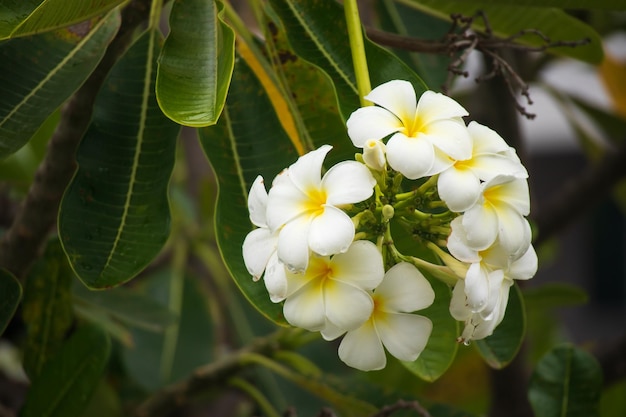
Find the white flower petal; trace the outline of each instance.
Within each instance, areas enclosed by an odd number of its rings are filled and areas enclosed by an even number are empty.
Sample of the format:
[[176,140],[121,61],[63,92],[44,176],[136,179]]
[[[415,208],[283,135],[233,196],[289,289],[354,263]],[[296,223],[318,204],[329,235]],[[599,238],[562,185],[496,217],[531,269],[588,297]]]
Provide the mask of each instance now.
[[264,277],[264,282],[267,290],[270,296],[270,300],[275,303],[277,303],[284,300],[287,294],[288,286],[287,273],[283,264],[278,259],[276,252],[274,252],[268,262]]
[[465,294],[465,284],[464,280],[458,280],[452,292],[452,296],[450,305],[449,310],[452,317],[456,320],[460,321],[464,321],[471,317],[472,313],[467,304],[467,298]]
[[511,279],[526,280],[532,278],[538,270],[538,262],[537,255],[533,246],[531,244],[525,253],[520,258],[513,262],[511,264],[506,272],[506,276]]
[[483,184],[484,193],[490,200],[493,204],[498,206],[506,204],[516,209],[520,214],[525,216],[529,214],[530,208],[530,198],[529,194],[528,183],[526,179],[517,178],[513,176],[499,175]]
[[462,212],[473,206],[477,201],[480,195],[481,189],[479,180],[473,172],[467,169],[457,169],[454,165],[439,174],[437,186],[439,195],[451,211],[456,212]]
[[406,262],[402,262],[395,265],[387,271],[382,282],[375,290],[375,298],[382,301],[381,306],[382,310],[388,312],[399,312],[408,313],[423,309],[429,306],[433,303],[435,295],[431,285],[416,267]]
[[434,154],[433,164],[430,170],[424,176],[432,176],[440,173],[447,169],[453,165],[455,161],[438,148],[433,146]]
[[297,161],[289,167],[289,175],[294,184],[305,194],[312,189],[317,189],[320,187],[321,179],[321,171],[324,160],[327,154],[333,147],[329,145],[324,145],[319,148],[304,155],[299,157]]
[[401,173],[409,179],[417,179],[426,175],[431,169],[434,163],[435,153],[432,145],[429,141],[416,138],[409,138],[402,134],[398,133],[391,137],[387,144],[387,159],[390,166],[395,170]]
[[369,241],[363,240],[358,240],[350,245],[349,249],[344,253],[335,255],[332,260],[333,277],[356,286],[365,290],[372,290],[378,286],[381,282],[385,273],[382,256],[375,244]]
[[290,271],[304,271],[307,267],[309,259],[309,248],[308,237],[312,218],[309,216],[301,216],[287,223],[280,231],[278,238],[277,252],[279,260],[285,264]]
[[262,227],[266,227],[266,210],[268,194],[265,188],[263,177],[259,175],[252,184],[248,198],[248,207],[250,219],[255,226]]
[[502,209],[498,211],[499,229],[499,239],[500,243],[504,249],[513,259],[517,259],[525,253],[531,243],[531,229],[527,220],[514,209]]
[[[324,256],[344,252],[348,249],[355,235],[354,224],[347,214],[335,207],[327,205],[321,214],[312,219],[308,233],[308,246],[316,253]],[[286,229],[291,223],[285,226]]]
[[491,129],[472,120],[467,127],[469,133],[473,140],[473,154],[496,154],[502,152],[506,152],[509,150],[509,146],[498,133]]
[[466,127],[461,119],[446,119],[430,122],[422,127],[420,138],[429,140],[433,145],[439,149],[446,155],[455,160],[463,160],[470,159],[472,155],[472,142]]
[[342,340],[338,350],[339,357],[343,362],[352,367],[364,371],[377,370],[385,368],[386,362],[386,356],[381,342],[372,324],[371,320],[369,320],[357,329],[347,333]]
[[417,107],[417,116],[426,123],[433,121],[453,118],[467,116],[468,112],[459,104],[454,100],[440,93],[436,93],[432,91],[425,91],[422,95],[419,100]]
[[487,304],[489,297],[489,290],[488,271],[479,263],[474,263],[469,268],[465,280],[465,292],[467,299],[466,303],[469,309],[473,312],[481,311]]
[[404,361],[414,361],[424,349],[432,330],[432,322],[428,318],[417,315],[398,313],[386,314],[383,320],[379,320],[377,314],[374,322],[382,343],[392,356]]
[[462,223],[463,219],[463,215],[461,215],[452,220],[450,224],[451,229],[451,233],[448,238],[447,247],[450,253],[457,259],[461,261],[471,263],[480,262],[481,256],[477,250],[470,248],[466,238],[466,233]]
[[348,331],[355,329],[368,320],[374,307],[374,303],[370,295],[362,289],[338,280],[330,279],[326,279],[324,287],[324,297],[326,316],[330,322],[339,328]]
[[286,319],[291,325],[313,331],[318,331],[325,328],[326,318],[323,291],[322,280],[318,279],[314,279],[303,286],[293,294],[287,297],[283,308],[283,312]]
[[493,208],[489,205],[478,203],[466,211],[462,217],[462,224],[465,231],[465,237],[470,248],[480,251],[486,249],[494,243],[498,234],[499,223],[497,214]]
[[512,160],[503,155],[497,154],[483,154],[481,155],[477,155],[473,158],[471,168],[474,173],[483,181],[488,181],[496,176],[501,174],[513,176],[517,178],[528,178],[528,173],[521,163]]
[[412,123],[415,116],[416,104],[416,97],[414,88],[410,82],[402,80],[393,80],[380,85],[373,90],[364,98],[388,110],[400,119],[406,124],[408,122]]
[[326,326],[320,332],[325,341],[330,341],[335,340],[346,332],[347,331],[336,326],[332,323],[327,320],[326,322]]
[[368,139],[365,143],[363,147],[363,160],[366,165],[370,168],[377,171],[381,171],[385,169],[386,165],[386,148],[384,144],[379,140]]
[[376,181],[367,167],[361,163],[354,161],[344,161],[333,166],[324,176],[322,180],[322,188],[327,196],[326,203],[335,206],[357,203],[367,199],[373,194],[373,189],[376,184]]
[[299,216],[303,213],[303,207],[307,204],[308,198],[291,180],[290,176],[286,174],[282,174],[276,177],[281,179],[278,181],[274,181],[273,185],[269,192],[268,196],[266,213],[267,225],[272,231],[276,231],[288,222]]
[[346,123],[349,137],[354,145],[359,148],[363,148],[367,140],[373,139],[379,140],[387,136],[392,133],[396,132],[402,128],[402,122],[393,114],[387,110],[380,107],[370,106],[361,108],[352,113]]
[[265,228],[258,228],[250,232],[245,238],[242,247],[242,251],[245,265],[249,273],[254,277],[255,281],[260,278],[267,265],[271,255],[276,252],[277,242],[277,235],[271,233],[269,229]]
[[501,289],[504,276],[504,271],[500,269],[492,271],[488,274],[489,290],[489,297],[487,303],[479,313],[480,317],[485,320],[491,320],[499,315],[498,306],[500,305]]

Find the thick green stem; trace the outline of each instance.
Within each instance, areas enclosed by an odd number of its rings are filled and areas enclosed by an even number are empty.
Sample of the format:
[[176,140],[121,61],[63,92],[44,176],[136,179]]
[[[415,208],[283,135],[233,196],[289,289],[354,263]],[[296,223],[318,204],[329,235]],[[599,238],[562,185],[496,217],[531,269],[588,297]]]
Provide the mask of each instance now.
[[344,0],[344,7],[349,39],[351,50],[354,69],[357,83],[357,87],[360,100],[362,106],[367,106],[372,104],[363,98],[371,91],[371,87],[366,57],[365,53],[363,35],[360,17],[356,0]]

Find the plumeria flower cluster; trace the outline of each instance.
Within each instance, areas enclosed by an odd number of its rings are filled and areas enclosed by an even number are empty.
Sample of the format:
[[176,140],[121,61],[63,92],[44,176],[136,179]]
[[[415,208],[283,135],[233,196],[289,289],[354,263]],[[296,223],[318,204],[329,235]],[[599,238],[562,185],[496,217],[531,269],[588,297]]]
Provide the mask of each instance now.
[[[449,97],[430,91],[424,92],[418,101],[411,83],[395,80],[376,87],[366,98],[376,105],[357,109],[347,121],[348,135],[355,146],[363,150],[354,161],[343,161],[331,167],[322,175],[324,159],[332,147],[325,145],[304,155],[274,178],[268,191],[262,177],[257,177],[250,190],[247,204],[254,228],[243,241],[243,256],[246,267],[256,282],[262,277],[271,301],[282,304],[285,319],[294,326],[320,333],[326,341],[342,337],[338,351],[340,359],[350,366],[363,370],[382,369],[386,364],[386,352],[402,361],[415,361],[425,348],[433,326],[429,318],[416,313],[430,306],[436,297],[431,285],[420,269],[435,276],[442,270],[455,281],[450,309],[450,315],[466,324],[459,340],[464,342],[489,336],[503,319],[513,279],[531,279],[537,267],[537,257],[530,243],[531,231],[526,217],[529,211],[528,174],[515,153],[496,132],[475,122],[465,125],[466,110]],[[392,221],[410,233],[419,247],[429,249],[438,255],[444,265],[430,263],[399,251],[392,236]]]

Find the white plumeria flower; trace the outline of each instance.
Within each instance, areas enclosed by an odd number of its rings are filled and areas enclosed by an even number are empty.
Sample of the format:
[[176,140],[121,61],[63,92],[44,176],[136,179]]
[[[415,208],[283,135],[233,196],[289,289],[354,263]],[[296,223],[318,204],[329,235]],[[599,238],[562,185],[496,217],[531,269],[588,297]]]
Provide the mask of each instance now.
[[368,319],[374,307],[374,303],[369,293],[383,280],[384,270],[382,256],[375,244],[368,241],[360,240],[353,243],[346,252],[329,257],[312,256],[305,272],[298,274],[287,272],[288,291],[283,311],[286,319],[290,324],[312,331],[319,331],[329,325],[345,330],[350,330],[359,326]]
[[454,160],[467,160],[471,155],[471,142],[462,117],[468,115],[467,111],[454,100],[442,94],[431,91],[424,92],[417,103],[414,87],[409,81],[393,80],[374,88],[365,98],[378,105],[365,107],[355,110],[347,121],[348,133],[355,147],[364,148],[369,139],[381,139],[393,133],[386,146],[387,161],[392,168],[411,180],[440,173],[453,164]]
[[[504,269],[495,269],[485,262],[472,264],[465,279],[458,281],[454,288],[450,306],[450,313],[457,320],[465,322],[465,328],[461,337],[461,341],[477,340],[491,335],[504,316],[508,299],[509,289],[513,284],[514,280],[528,280],[534,276],[538,267],[537,255],[532,244],[525,253],[518,259],[514,261]],[[478,310],[472,307],[471,297],[480,297],[479,290],[488,294],[482,308]],[[475,277],[470,277],[470,272],[474,265],[480,265],[478,268],[483,275]]]
[[278,242],[278,231],[272,232],[266,224],[266,209],[268,196],[262,176],[257,176],[251,187],[248,199],[248,205],[250,220],[258,228],[251,231],[246,237],[242,246],[243,257],[246,268],[253,277],[254,281],[258,281],[265,271],[264,281],[272,302],[278,302],[283,300],[286,294],[287,286],[287,281],[284,267],[278,259],[276,250]]
[[354,226],[349,216],[341,210],[342,206],[363,201],[371,196],[376,182],[372,175],[365,165],[355,161],[347,161],[341,162],[330,168],[322,178],[321,173],[323,160],[332,147],[325,145],[300,157],[294,164],[277,176],[269,192],[267,204],[267,223],[273,234],[280,229],[277,248],[278,258],[292,271],[304,271],[307,267],[309,259],[309,249],[322,256],[345,252],[353,240],[355,233]]
[[507,254],[513,258],[519,257],[527,250],[531,240],[531,231],[529,223],[524,216],[529,214],[530,206],[528,184],[526,180],[513,176],[499,175],[481,184],[481,193],[476,204],[464,212],[461,218],[468,246],[475,250],[483,250],[493,245],[497,238]]
[[469,158],[462,160],[457,160],[448,168],[441,173],[438,178],[438,194],[452,212],[462,212],[473,206],[478,200],[481,190],[481,181],[488,181],[498,175],[509,175],[518,178],[528,178],[528,173],[515,154],[511,157],[510,148],[502,138],[494,130],[475,122],[471,122],[467,128],[470,135],[472,146],[472,153]]
[[[408,263],[398,263],[388,270],[382,282],[373,293],[374,308],[368,320],[356,329],[348,331],[340,344],[338,353],[341,360],[349,366],[365,371],[383,369],[386,364],[385,348],[397,359],[405,361],[415,361],[425,348],[432,329],[432,322],[428,318],[410,313],[424,309],[434,302],[434,292],[430,284],[414,266]],[[322,335],[328,340],[339,336],[342,332],[326,328]]]

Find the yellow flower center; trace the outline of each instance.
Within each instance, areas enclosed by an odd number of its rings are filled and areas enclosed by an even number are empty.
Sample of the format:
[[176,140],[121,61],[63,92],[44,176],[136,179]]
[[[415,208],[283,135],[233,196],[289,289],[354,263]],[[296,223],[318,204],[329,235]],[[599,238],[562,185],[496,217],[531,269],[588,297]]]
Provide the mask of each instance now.
[[311,188],[306,192],[308,199],[304,203],[303,211],[307,212],[314,216],[320,215],[324,210],[325,204],[326,206],[327,196],[325,190],[316,188]]

